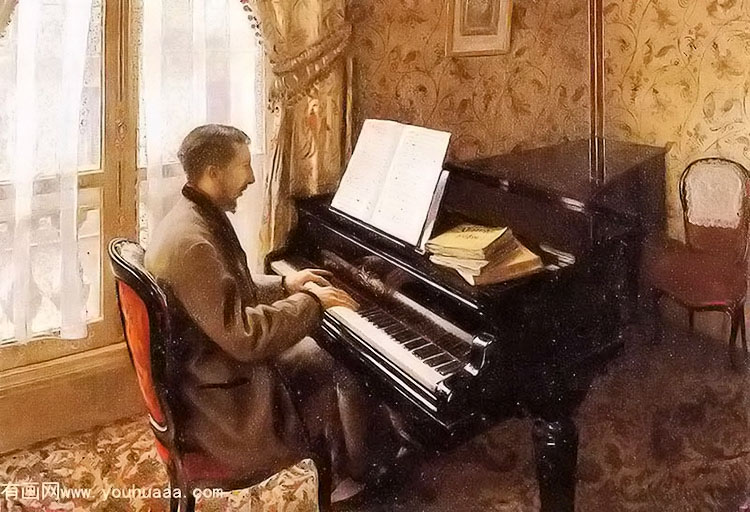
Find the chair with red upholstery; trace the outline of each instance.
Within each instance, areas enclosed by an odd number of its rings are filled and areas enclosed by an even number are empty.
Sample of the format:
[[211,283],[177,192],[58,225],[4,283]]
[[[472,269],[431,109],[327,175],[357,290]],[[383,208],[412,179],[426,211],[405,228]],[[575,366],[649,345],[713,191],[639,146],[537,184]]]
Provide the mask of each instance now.
[[[220,462],[199,453],[187,451],[181,438],[181,422],[179,402],[172,383],[177,379],[176,361],[179,353],[171,336],[172,317],[166,296],[143,265],[145,251],[139,244],[118,237],[110,242],[108,249],[111,266],[116,282],[116,290],[126,342],[141,392],[148,410],[150,424],[154,434],[157,452],[166,464],[172,492],[170,496],[170,512],[192,512],[195,507],[194,489],[217,489],[231,490],[245,488],[260,483],[257,475],[250,477],[234,474]],[[325,505],[330,492],[324,485],[326,479],[319,476],[320,500]]]
[[[661,240],[647,249],[644,264],[644,277],[651,290],[657,317],[659,297],[669,296],[688,310],[690,330],[694,328],[694,313],[701,311],[722,311],[730,319],[729,355],[733,366],[737,368],[735,344],[739,330],[745,357],[747,352],[744,312],[747,284],[747,242],[750,219],[750,175],[743,166],[730,160],[717,158],[703,158],[689,164],[680,178],[679,188],[685,233],[685,244],[672,239]],[[657,318],[655,336],[659,335]]]

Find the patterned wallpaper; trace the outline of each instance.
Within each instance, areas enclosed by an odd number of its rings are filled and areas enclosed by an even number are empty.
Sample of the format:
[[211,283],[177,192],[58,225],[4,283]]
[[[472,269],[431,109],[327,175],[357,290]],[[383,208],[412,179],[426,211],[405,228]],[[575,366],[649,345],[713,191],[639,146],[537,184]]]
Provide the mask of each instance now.
[[[589,127],[588,3],[581,0],[514,0],[511,53],[502,56],[450,58],[443,55],[447,25],[446,0],[349,0],[349,14],[355,26],[355,118],[357,128],[366,117],[384,117],[452,131],[451,156],[461,158],[498,153],[588,136]],[[750,0],[604,0],[605,73],[605,135],[611,138],[668,147],[667,205],[671,230],[676,236],[682,231],[676,180],[688,162],[703,156],[725,156],[750,165]]]
[[506,152],[515,148],[534,147],[588,135],[589,127],[589,71],[587,21],[587,2],[579,0],[515,0],[513,5],[512,44],[509,54],[497,56],[451,58],[445,56],[445,41],[448,28],[446,0],[349,0],[349,15],[354,27],[355,87],[355,137],[364,118],[388,118],[453,132],[450,156],[462,158]]
[[736,159],[745,165],[750,164],[750,118],[748,112],[750,97],[750,1],[736,0],[605,0],[605,102],[607,135],[621,139],[668,146],[668,207],[672,231],[680,233],[681,227],[677,182],[681,172],[690,161],[703,156],[722,156]]

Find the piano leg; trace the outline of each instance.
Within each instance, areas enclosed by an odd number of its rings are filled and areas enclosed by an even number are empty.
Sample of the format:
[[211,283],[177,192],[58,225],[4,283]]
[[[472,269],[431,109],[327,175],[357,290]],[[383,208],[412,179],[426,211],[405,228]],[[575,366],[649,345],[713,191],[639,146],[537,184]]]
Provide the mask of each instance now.
[[624,325],[637,322],[638,318],[640,282],[640,271],[644,240],[640,239],[636,240],[631,240],[625,250],[628,255],[626,259],[627,264],[626,277],[626,296],[624,301],[624,314],[622,318]]
[[535,419],[532,431],[542,512],[573,512],[575,507],[575,494],[578,440],[578,434],[576,426],[571,416],[564,415],[553,419],[539,417]]

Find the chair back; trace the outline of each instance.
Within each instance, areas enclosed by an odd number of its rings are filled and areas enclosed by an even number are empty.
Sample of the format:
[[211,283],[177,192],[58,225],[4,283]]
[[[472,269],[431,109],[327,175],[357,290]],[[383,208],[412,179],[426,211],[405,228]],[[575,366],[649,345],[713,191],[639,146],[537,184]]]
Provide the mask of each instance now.
[[746,169],[737,162],[720,158],[703,158],[689,164],[680,178],[680,198],[682,203],[686,242],[692,248],[720,255],[729,256],[738,261],[744,261],[747,255],[748,229],[750,222],[750,175]]
[[168,355],[171,333],[170,319],[166,296],[153,277],[144,267],[144,250],[139,244],[117,237],[111,241],[108,247],[108,253],[113,274],[115,278],[117,298],[126,342],[141,393],[147,407],[151,426],[157,440],[157,451],[165,462],[171,463],[176,439],[174,422],[169,405],[170,395],[167,377]]

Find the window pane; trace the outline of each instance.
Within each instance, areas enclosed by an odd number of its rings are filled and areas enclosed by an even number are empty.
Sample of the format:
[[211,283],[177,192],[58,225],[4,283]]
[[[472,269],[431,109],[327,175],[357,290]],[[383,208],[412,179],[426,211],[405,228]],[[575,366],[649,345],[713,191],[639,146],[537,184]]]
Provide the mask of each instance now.
[[101,318],[101,284],[102,280],[101,271],[102,264],[101,259],[101,221],[102,189],[79,189],[78,230],[78,252],[83,278],[84,291],[86,299],[87,321],[93,321]]
[[[149,121],[158,123],[160,155],[158,160],[165,165],[177,163],[176,155],[180,143],[189,130],[200,124],[211,122],[235,125],[245,131],[253,140],[252,153],[263,153],[263,131],[265,107],[262,45],[243,10],[242,3],[235,0],[197,0],[190,5],[181,0],[152,0],[161,4],[161,19],[145,18],[143,0],[138,0],[134,6],[136,36],[139,52],[139,137],[138,168],[147,167],[146,141]],[[158,47],[150,48],[148,55],[144,55],[143,40],[144,31],[155,30],[155,24],[161,36]],[[144,74],[144,67],[158,69],[161,80],[153,83]],[[202,17],[195,18],[197,12],[202,12]],[[150,65],[144,61],[151,58]],[[202,28],[194,33],[196,27]]]
[[[163,205],[165,211],[169,211],[180,197],[182,187],[186,181],[179,165],[165,166],[165,178],[161,181],[160,192],[160,200]],[[148,181],[144,179],[138,181],[138,205],[139,227],[139,241],[145,248],[148,244],[150,237],[148,220],[150,216],[148,196]]]
[[14,334],[13,323],[12,299],[11,295],[13,279],[12,276],[12,226],[8,220],[8,216],[4,214],[3,209],[9,207],[6,201],[0,200],[0,343],[7,339],[12,338]]
[[[177,198],[184,179],[177,156],[180,143],[187,133],[196,126],[207,123],[217,123],[233,125],[245,131],[252,140],[251,150],[256,159],[264,150],[263,122],[265,109],[262,47],[240,2],[233,0],[195,0],[189,3],[179,0],[141,0],[134,2],[134,14],[139,55],[139,124],[138,128],[139,206],[140,243],[148,244],[149,222],[158,222]],[[150,180],[151,196],[146,194]],[[144,47],[145,39],[149,41],[147,51]]]
[[[63,38],[64,0],[45,0],[42,4],[35,53],[35,77],[36,89],[38,140],[46,143],[37,145],[35,164],[36,176],[54,175],[58,173],[57,158],[58,121],[63,104],[61,100],[63,92],[60,83],[64,56],[59,45]],[[80,134],[78,145],[78,163],[81,170],[99,169],[101,165],[101,113],[102,95],[101,78],[102,56],[102,0],[93,0],[89,28],[85,69],[79,124]],[[10,180],[11,143],[16,125],[16,95],[17,17],[13,18],[0,44],[0,105],[4,105],[0,112],[0,181]]]
[[[60,325],[60,306],[61,248],[60,244],[59,179],[48,179],[36,183],[32,207],[30,234],[31,238],[30,251],[31,269],[28,311],[31,335],[58,332]],[[100,216],[101,212],[101,189],[83,189],[79,191],[78,220],[78,248],[87,308],[87,320],[91,321],[100,318],[101,262]],[[0,296],[0,343],[10,341],[14,337],[12,296],[13,270],[13,195],[11,186],[5,186],[3,192],[11,191],[0,196],[10,199],[0,199]]]
[[87,59],[84,74],[81,114],[81,129],[79,141],[79,168],[82,170],[97,169],[101,168],[102,114],[102,70],[103,66],[102,57],[102,0],[92,0],[92,14],[90,25],[87,48]]

